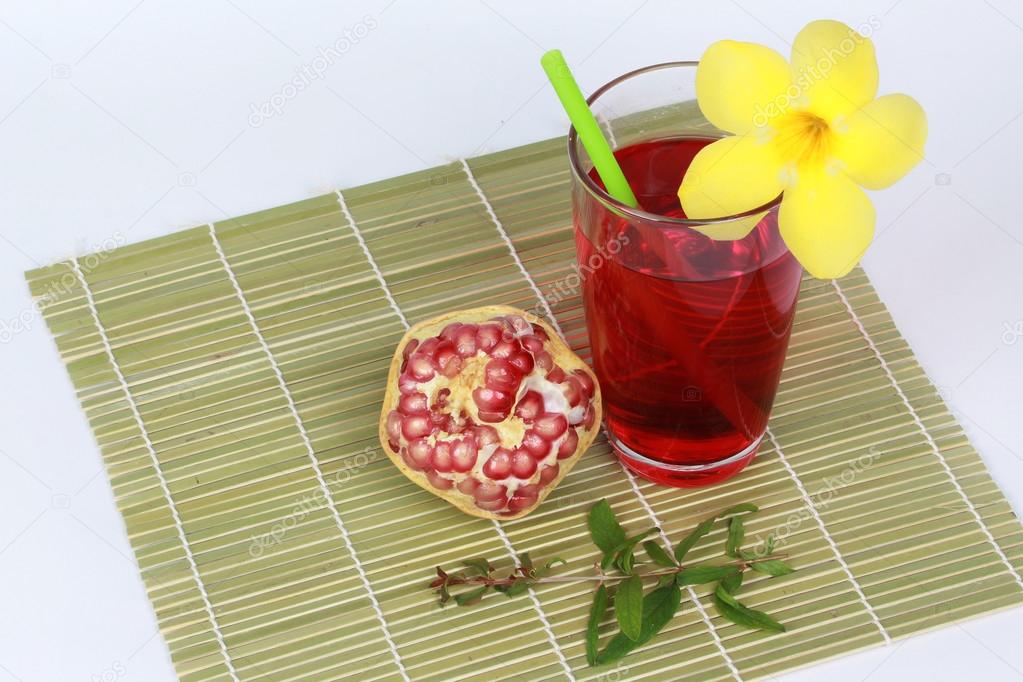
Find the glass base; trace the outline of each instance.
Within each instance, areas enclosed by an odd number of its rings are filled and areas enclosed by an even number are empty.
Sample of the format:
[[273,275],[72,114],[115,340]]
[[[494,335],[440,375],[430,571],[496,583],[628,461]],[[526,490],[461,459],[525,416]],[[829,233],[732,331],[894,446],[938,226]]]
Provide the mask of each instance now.
[[633,450],[617,439],[613,432],[608,429],[608,439],[623,465],[636,474],[661,485],[686,488],[691,487],[700,487],[722,482],[738,474],[753,460],[764,437],[763,433],[752,443],[741,451],[716,462],[696,465],[672,464],[658,461]]

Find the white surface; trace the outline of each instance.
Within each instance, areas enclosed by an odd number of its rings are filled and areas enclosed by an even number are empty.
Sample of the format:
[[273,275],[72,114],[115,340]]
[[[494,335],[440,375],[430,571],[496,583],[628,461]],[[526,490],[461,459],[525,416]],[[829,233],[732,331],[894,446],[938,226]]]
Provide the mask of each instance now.
[[[658,61],[697,57],[710,41],[726,37],[764,42],[786,52],[786,43],[807,20],[834,16],[856,26],[876,16],[882,92],[905,90],[923,102],[932,125],[927,161],[895,188],[876,194],[880,233],[864,264],[929,375],[943,390],[1016,510],[1023,510],[1023,267],[1023,228],[1019,223],[1019,160],[1023,154],[1023,95],[1018,76],[1023,57],[1023,8],[1012,0],[885,0],[878,2],[542,1],[346,2],[285,3],[268,0],[108,0],[100,3],[0,2],[0,155],[0,319],[14,334],[1,334],[0,515],[0,680],[170,680],[174,675],[142,586],[93,441],[45,326],[32,310],[21,272],[34,266],[90,250],[119,234],[133,241],[468,156],[527,143],[563,132],[566,122],[544,84],[537,60],[543,48],[562,47],[587,91],[629,68]],[[785,676],[786,680],[1012,679],[1023,676],[1023,610],[1018,609]],[[283,105],[281,113],[257,122],[252,105],[270,100],[302,68],[314,69],[317,50],[341,40],[343,55]]]

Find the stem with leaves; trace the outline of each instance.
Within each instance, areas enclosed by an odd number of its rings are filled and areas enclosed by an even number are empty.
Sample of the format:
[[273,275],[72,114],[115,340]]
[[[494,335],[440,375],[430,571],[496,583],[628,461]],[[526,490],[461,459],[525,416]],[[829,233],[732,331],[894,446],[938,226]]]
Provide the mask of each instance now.
[[[586,635],[586,654],[589,665],[602,665],[616,661],[654,637],[675,615],[681,603],[681,587],[716,582],[712,599],[722,616],[741,626],[775,632],[783,632],[785,627],[767,614],[745,606],[734,597],[742,585],[745,572],[751,570],[771,576],[782,576],[794,571],[784,560],[788,555],[774,552],[774,538],[769,536],[761,553],[741,549],[745,536],[744,516],[759,511],[754,504],[740,504],[705,519],[670,551],[647,537],[659,531],[656,527],[629,537],[605,499],[590,508],[587,520],[591,538],[602,554],[593,575],[549,575],[555,567],[566,562],[556,557],[537,567],[527,552],[519,557],[519,565],[505,577],[497,576],[495,566],[485,559],[467,559],[459,571],[448,573],[437,566],[437,576],[430,584],[442,606],[452,600],[461,607],[476,604],[492,589],[512,598],[538,584],[592,581],[598,582],[589,614]],[[682,564],[685,556],[720,521],[726,521],[728,530],[725,551],[730,560],[723,563]],[[614,610],[619,630],[601,651],[599,647],[599,627],[610,605]],[[640,544],[651,562],[659,568],[652,570],[637,571],[636,549]],[[655,587],[644,594],[646,580],[656,580]]]

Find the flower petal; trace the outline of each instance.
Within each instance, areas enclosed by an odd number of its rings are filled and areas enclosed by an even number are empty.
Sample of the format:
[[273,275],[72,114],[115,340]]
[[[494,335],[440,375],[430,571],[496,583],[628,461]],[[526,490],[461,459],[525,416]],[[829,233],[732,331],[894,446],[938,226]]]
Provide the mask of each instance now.
[[791,61],[791,77],[807,97],[806,109],[832,123],[842,114],[850,114],[875,98],[878,85],[878,70],[872,41],[841,22],[830,20],[818,20],[810,23],[799,32],[793,42]]
[[789,67],[784,57],[772,49],[753,43],[724,40],[711,44],[700,58],[696,74],[696,91],[698,103],[704,116],[719,129],[738,134],[744,133],[755,127],[765,125],[771,118],[770,111],[778,109],[777,101],[784,96],[791,83]]
[[849,118],[844,131],[836,135],[835,156],[844,163],[847,174],[857,183],[869,189],[883,189],[895,183],[924,157],[923,151],[927,136],[927,119],[922,107],[912,98],[903,94],[891,94],[879,98],[867,104]]
[[859,260],[872,240],[876,216],[874,208],[866,193],[843,173],[821,172],[801,175],[783,196],[779,214],[779,228],[786,245],[812,276],[824,279],[838,278],[848,273]]
[[680,202],[687,217],[695,219],[717,218],[742,213],[764,205],[779,195],[783,189],[781,171],[782,165],[774,146],[758,139],[753,133],[741,136],[731,136],[716,141],[700,150],[685,173],[679,191]]

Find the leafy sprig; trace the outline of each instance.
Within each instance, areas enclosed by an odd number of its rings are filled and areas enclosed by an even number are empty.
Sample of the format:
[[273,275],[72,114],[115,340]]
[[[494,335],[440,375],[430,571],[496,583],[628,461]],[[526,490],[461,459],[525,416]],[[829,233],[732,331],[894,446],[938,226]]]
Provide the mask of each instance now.
[[[491,590],[513,597],[529,590],[540,583],[594,581],[598,583],[589,612],[585,638],[587,662],[591,665],[602,665],[616,661],[650,640],[670,622],[680,608],[683,588],[714,583],[712,597],[719,614],[740,626],[773,632],[784,632],[786,627],[766,613],[747,607],[736,598],[748,569],[772,577],[787,575],[795,570],[785,562],[786,554],[774,554],[775,538],[767,537],[762,553],[743,550],[746,516],[758,511],[757,505],[747,503],[733,506],[702,521],[672,549],[663,547],[649,536],[661,532],[657,527],[629,536],[605,499],[590,508],[587,519],[590,537],[601,553],[593,575],[551,575],[553,569],[566,562],[558,557],[536,566],[527,552],[520,556],[516,566],[507,576],[500,577],[494,565],[482,558],[465,560],[460,570],[448,573],[437,566],[437,577],[429,584],[437,593],[440,606],[452,601],[461,607],[476,604]],[[683,564],[684,557],[720,522],[728,523],[725,554],[730,560],[722,563]],[[600,626],[611,607],[619,629],[601,650],[599,644]],[[643,563],[635,555],[640,546],[655,570],[637,570]],[[656,579],[655,587],[645,592],[645,581]]]

